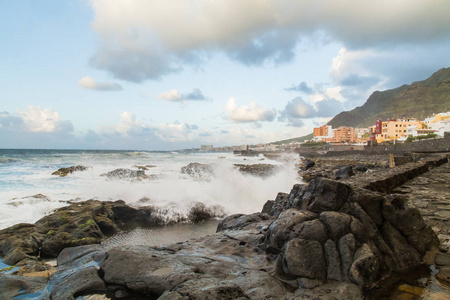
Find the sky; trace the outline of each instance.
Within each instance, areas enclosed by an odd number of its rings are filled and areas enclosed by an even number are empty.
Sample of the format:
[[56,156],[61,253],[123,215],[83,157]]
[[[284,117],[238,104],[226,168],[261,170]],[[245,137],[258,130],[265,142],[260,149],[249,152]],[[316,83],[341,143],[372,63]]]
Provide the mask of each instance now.
[[446,0],[386,0],[370,1],[348,0],[163,0],[28,0],[2,1],[0,14],[0,148],[87,149],[164,150],[197,148],[203,145],[226,146],[265,143],[298,137],[311,133],[314,127],[323,125],[338,113],[363,105],[371,93],[426,79],[439,69],[450,66],[450,3]]

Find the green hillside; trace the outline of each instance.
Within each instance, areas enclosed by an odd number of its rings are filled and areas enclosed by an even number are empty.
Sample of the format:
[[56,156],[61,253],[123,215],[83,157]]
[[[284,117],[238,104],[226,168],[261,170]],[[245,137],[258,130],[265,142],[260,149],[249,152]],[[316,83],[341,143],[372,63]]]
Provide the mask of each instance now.
[[412,117],[421,120],[435,113],[450,111],[450,68],[443,68],[435,73],[429,78],[423,81],[414,82],[410,85],[404,85],[400,87],[382,92],[378,91],[374,92],[368,99],[365,104],[350,111],[342,112],[334,117],[328,124],[335,128],[340,126],[363,127],[368,127],[374,125],[377,119],[385,120],[393,118]]

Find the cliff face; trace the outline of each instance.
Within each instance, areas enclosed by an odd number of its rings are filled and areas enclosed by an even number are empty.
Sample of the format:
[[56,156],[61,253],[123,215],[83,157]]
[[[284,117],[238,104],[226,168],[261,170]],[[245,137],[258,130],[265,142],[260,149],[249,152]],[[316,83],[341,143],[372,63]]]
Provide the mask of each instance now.
[[450,68],[443,68],[436,72],[426,80],[415,82],[410,85],[406,85],[393,89],[380,92],[376,91],[369,97],[365,104],[350,111],[342,112],[334,117],[328,124],[334,127],[344,126],[359,127],[366,127],[374,125],[377,119],[385,120],[390,118],[413,117],[421,120],[435,113],[450,111]]

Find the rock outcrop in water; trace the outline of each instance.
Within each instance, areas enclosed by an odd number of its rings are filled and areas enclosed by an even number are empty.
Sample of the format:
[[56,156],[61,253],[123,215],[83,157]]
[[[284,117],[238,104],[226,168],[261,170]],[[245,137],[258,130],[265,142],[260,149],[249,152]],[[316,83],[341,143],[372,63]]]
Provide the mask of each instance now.
[[120,168],[100,175],[101,176],[107,177],[109,179],[124,179],[137,180],[148,179],[152,178],[152,177],[145,174],[145,170],[141,169],[137,170],[133,170],[129,169]]
[[212,175],[213,177],[214,175],[214,170],[213,165],[209,164],[194,163],[190,163],[186,166],[181,167],[181,173],[189,175],[195,179],[200,180],[209,181]]
[[76,165],[78,166],[73,166],[66,168],[61,168],[51,174],[53,175],[57,175],[61,177],[64,177],[76,171],[84,171],[88,169],[88,167],[80,165]]
[[21,266],[29,264],[35,265],[38,257],[47,258],[55,258],[64,248],[97,243],[106,237],[138,227],[152,227],[164,224],[162,219],[154,214],[154,209],[150,207],[137,209],[127,206],[124,201],[106,202],[94,200],[90,200],[83,202],[75,202],[65,207],[58,209],[51,214],[42,218],[34,224],[18,224],[0,231],[0,254],[4,259],[4,263]]
[[270,164],[254,164],[250,165],[240,164],[235,164],[234,166],[238,168],[241,173],[255,176],[264,177],[268,177],[272,175],[276,172],[282,169],[278,166]]

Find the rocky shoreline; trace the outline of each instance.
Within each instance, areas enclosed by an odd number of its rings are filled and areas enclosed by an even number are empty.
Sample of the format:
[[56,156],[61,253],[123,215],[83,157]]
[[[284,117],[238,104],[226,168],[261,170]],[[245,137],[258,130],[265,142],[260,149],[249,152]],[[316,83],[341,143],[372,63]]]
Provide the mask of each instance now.
[[[330,163],[317,161],[307,169],[304,164],[301,174],[310,176],[307,184],[295,184],[290,193],[279,193],[275,200],[266,202],[261,213],[228,216],[220,222],[215,234],[161,247],[154,247],[138,244],[107,247],[99,243],[109,237],[136,228],[150,228],[162,224],[150,207],[138,209],[127,206],[123,201],[103,202],[92,200],[67,206],[33,224],[19,224],[0,231],[0,255],[5,263],[17,268],[10,272],[0,272],[0,299],[11,299],[18,296],[34,295],[40,299],[73,299],[88,295],[101,295],[104,299],[359,299],[377,289],[380,282],[396,273],[425,264],[432,264],[442,270],[439,280],[448,281],[449,256],[448,190],[449,165],[447,155],[420,158],[415,162],[389,169],[384,163],[386,158],[341,157]],[[201,219],[210,217],[204,207],[199,206],[193,215]],[[57,268],[46,264],[40,259],[57,257]],[[338,175],[337,171],[351,166],[352,170]],[[439,177],[427,175],[439,170]],[[434,194],[426,184],[433,184]]]

